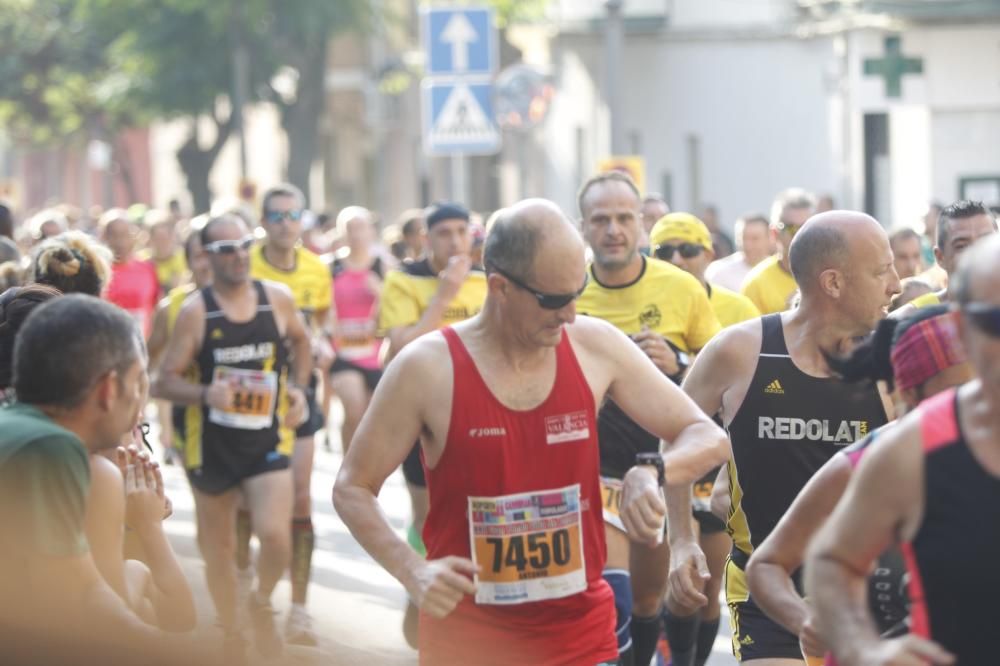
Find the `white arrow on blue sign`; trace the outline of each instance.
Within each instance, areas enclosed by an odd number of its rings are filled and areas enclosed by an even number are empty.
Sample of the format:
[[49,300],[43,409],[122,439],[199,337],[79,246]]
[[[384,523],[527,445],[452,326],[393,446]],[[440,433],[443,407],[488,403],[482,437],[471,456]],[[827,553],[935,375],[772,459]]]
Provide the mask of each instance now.
[[483,155],[498,152],[501,142],[500,131],[495,120],[492,98],[493,86],[488,82],[477,82],[459,81],[450,83],[425,82],[422,90],[423,98],[424,146],[427,153],[434,155],[476,154]]
[[432,7],[424,10],[424,44],[427,56],[425,73],[427,77],[492,75],[495,71],[497,63],[497,39],[493,21],[493,13],[490,8],[468,7],[440,8]]

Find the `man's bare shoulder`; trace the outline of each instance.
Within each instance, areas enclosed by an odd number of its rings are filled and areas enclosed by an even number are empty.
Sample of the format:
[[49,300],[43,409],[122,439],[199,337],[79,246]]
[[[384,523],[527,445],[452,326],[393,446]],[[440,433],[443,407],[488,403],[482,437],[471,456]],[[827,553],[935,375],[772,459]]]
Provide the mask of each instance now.
[[261,280],[268,298],[274,303],[280,302],[286,305],[291,303],[294,307],[294,297],[290,288],[286,285],[277,281],[265,280]]
[[762,318],[758,317],[727,327],[714,336],[700,353],[699,358],[711,358],[714,362],[727,363],[755,363],[760,353],[762,337]]
[[604,320],[586,315],[578,315],[573,323],[566,325],[565,329],[574,345],[589,351],[608,352],[608,345],[621,344],[629,341],[627,337],[611,324]]
[[393,381],[418,381],[427,386],[435,386],[435,381],[451,371],[450,351],[442,332],[436,331],[421,336],[404,347],[397,356],[393,358],[386,368],[386,379]]
[[203,319],[205,312],[205,305],[203,296],[201,290],[195,290],[185,298],[178,313],[177,322],[188,321],[193,319],[198,320]]

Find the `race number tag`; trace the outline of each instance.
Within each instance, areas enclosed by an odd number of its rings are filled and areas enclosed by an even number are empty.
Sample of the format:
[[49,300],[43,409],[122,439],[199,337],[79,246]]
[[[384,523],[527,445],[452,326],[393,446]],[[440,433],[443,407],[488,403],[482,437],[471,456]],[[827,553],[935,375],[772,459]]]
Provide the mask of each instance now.
[[495,497],[470,497],[468,506],[472,558],[482,568],[476,579],[478,586],[475,601],[480,604],[507,605],[561,598],[584,591],[587,587],[580,508],[580,485],[573,485],[565,488]]
[[620,516],[620,510],[622,495],[622,489],[623,485],[621,480],[608,477],[601,477],[600,482],[603,516],[606,523],[624,532],[626,531]]
[[377,342],[375,336],[376,327],[374,321],[367,319],[365,320],[343,320],[339,322],[339,334],[337,340],[337,355],[346,360],[353,360],[372,355],[373,347]]
[[224,427],[251,430],[256,430],[270,428],[273,422],[274,410],[278,389],[277,373],[245,369],[238,369],[216,365],[213,376],[213,382],[221,382],[230,384],[234,391],[233,403],[229,409],[221,410],[213,408],[209,409],[209,421]]

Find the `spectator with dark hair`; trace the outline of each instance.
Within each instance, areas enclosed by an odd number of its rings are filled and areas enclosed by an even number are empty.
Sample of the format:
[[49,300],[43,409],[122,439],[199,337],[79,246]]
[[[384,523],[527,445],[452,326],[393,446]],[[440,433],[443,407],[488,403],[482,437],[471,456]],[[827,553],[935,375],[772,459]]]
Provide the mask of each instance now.
[[422,259],[427,249],[427,236],[428,226],[425,221],[423,209],[409,209],[401,215],[398,222],[406,251],[401,260],[411,260],[416,261]]
[[27,317],[35,307],[62,293],[49,286],[36,284],[25,287],[14,287],[3,291],[0,297],[0,396],[11,388],[13,374],[14,346],[17,334]]
[[[103,579],[93,559],[84,528],[87,498],[91,483],[87,453],[115,446],[136,423],[146,394],[147,382],[143,342],[130,318],[117,308],[89,296],[75,295],[56,298],[46,287],[33,286],[30,298],[19,292],[11,299],[30,307],[32,297],[50,300],[34,310],[17,332],[14,349],[12,383],[18,401],[0,411],[0,544],[0,593],[4,599],[18,601],[0,610],[5,646],[23,650],[36,663],[82,663],[90,657],[115,655],[114,661],[128,663],[157,657],[172,649],[165,635],[143,622]],[[130,479],[145,472],[132,465],[126,468]],[[19,663],[19,656],[5,650],[4,660]]]
[[[991,210],[980,201],[960,200],[948,206],[942,210],[936,225],[936,243],[934,249],[934,255],[937,263],[950,278],[957,269],[959,260],[966,249],[983,238],[997,232],[997,221]],[[894,312],[893,317],[902,318],[911,315],[914,309],[952,301],[951,284],[943,289],[916,298],[907,305]]]

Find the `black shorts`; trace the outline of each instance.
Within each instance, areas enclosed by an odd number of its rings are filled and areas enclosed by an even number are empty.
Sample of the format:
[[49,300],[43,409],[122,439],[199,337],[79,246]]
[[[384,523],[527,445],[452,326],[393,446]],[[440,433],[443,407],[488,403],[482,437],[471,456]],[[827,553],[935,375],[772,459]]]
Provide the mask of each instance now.
[[720,467],[716,467],[693,484],[692,497],[693,517],[697,520],[702,534],[712,534],[725,531],[725,522],[710,512],[710,502],[715,480],[719,472]]
[[321,409],[317,403],[315,396],[315,378],[312,383],[313,385],[310,391],[306,394],[309,413],[307,419],[296,429],[295,434],[296,439],[313,436],[317,432],[324,427],[325,419]]
[[[769,618],[750,597],[744,569],[737,565],[732,556],[726,561],[724,584],[727,603],[730,613],[730,624],[732,632],[732,647],[734,656],[741,662],[757,659],[793,659],[801,661],[803,657],[797,636]],[[737,559],[745,559],[745,555]]]
[[203,449],[203,466],[187,470],[189,481],[194,488],[203,493],[211,495],[217,495],[237,486],[245,480],[265,473],[288,469],[290,464],[289,457],[275,450],[243,461],[237,464],[230,458],[225,465],[219,464],[211,454],[212,447],[206,445]]
[[343,359],[337,357],[334,361],[330,369],[330,375],[342,372],[354,371],[360,373],[363,377],[368,390],[373,392],[381,378],[383,373],[382,369],[375,369],[365,368]]
[[660,439],[646,431],[633,421],[611,400],[607,400],[598,412],[597,421],[601,476],[617,479],[622,479],[627,471],[633,467],[637,453],[655,453],[660,451]]
[[405,481],[410,484],[419,487],[426,488],[427,484],[424,470],[420,455],[420,444],[418,440],[413,447],[402,464],[402,469]]

